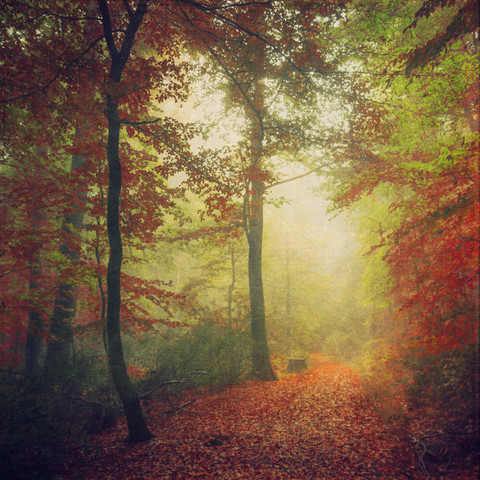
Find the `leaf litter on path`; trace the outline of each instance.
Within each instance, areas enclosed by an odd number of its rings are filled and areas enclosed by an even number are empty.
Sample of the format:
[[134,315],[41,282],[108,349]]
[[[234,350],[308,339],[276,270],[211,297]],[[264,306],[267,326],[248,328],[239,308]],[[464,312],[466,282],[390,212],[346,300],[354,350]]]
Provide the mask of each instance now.
[[156,437],[149,442],[135,445],[124,444],[122,440],[126,435],[126,426],[122,424],[91,439],[99,449],[89,462],[77,461],[66,466],[56,478],[60,480],[109,479],[150,480],[173,479],[281,479],[296,480],[307,479],[330,480],[378,479],[385,480],[422,480],[423,476],[418,471],[416,458],[407,438],[397,426],[385,422],[376,412],[363,392],[358,376],[347,366],[329,361],[320,355],[313,355],[312,368],[303,374],[290,375],[277,382],[246,381],[218,393],[188,392],[195,401],[190,411],[185,410],[172,417],[163,416],[164,406],[159,399],[152,400],[148,408],[148,423]]

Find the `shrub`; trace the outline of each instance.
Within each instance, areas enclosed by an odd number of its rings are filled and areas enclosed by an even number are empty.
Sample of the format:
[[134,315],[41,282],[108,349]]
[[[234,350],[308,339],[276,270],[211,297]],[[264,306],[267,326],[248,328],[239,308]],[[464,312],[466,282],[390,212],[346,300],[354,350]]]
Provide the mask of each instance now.
[[[220,387],[236,382],[248,372],[250,356],[250,339],[247,332],[233,330],[226,326],[204,321],[172,337],[159,341],[158,350],[156,358],[156,370],[161,373],[163,377],[172,379],[189,376],[195,385],[199,386],[207,383]],[[194,372],[206,372],[201,375]]]
[[477,348],[472,344],[460,350],[446,351],[436,354],[408,357],[405,361],[406,366],[413,372],[413,380],[409,385],[406,392],[411,404],[415,407],[430,407],[443,415],[460,416],[476,416],[477,410],[479,373]]
[[78,397],[83,396],[91,384],[87,382],[97,374],[92,367],[91,362],[84,359],[73,364],[56,365],[47,369],[40,369],[29,375],[14,371],[5,371],[0,374],[0,462],[2,466],[1,477],[11,480],[33,479],[38,480],[51,478],[52,464],[68,452],[86,445],[87,439],[88,415],[86,411],[92,407],[77,402]]

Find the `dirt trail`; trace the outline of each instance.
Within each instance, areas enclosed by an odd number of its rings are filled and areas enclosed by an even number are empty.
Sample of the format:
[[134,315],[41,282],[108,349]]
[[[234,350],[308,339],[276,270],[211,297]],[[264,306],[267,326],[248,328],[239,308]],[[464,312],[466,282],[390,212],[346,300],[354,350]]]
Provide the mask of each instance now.
[[318,355],[312,358],[312,368],[304,374],[292,375],[277,382],[245,382],[220,393],[196,395],[196,401],[189,412],[185,411],[170,419],[159,413],[165,408],[155,404],[149,405],[149,423],[157,437],[147,443],[139,445],[125,445],[120,441],[127,433],[122,425],[93,439],[100,449],[88,464],[72,466],[70,473],[56,478],[99,479],[257,479],[318,479],[333,480],[376,479],[389,480],[422,479],[416,470],[416,458],[399,430],[383,421],[375,412],[363,392],[357,375],[347,366],[332,362]]

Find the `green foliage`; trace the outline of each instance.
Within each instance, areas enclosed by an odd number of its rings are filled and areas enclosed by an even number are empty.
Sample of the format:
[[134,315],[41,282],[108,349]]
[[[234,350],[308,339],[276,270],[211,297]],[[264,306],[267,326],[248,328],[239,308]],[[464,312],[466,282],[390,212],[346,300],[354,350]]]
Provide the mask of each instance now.
[[202,382],[213,384],[221,387],[237,381],[248,372],[250,362],[249,335],[244,331],[236,332],[214,323],[205,323],[193,327],[187,338],[182,339],[181,344],[177,344],[174,351],[179,357],[179,367],[186,373],[197,370],[206,371],[207,375],[201,378]]
[[382,340],[373,340],[365,345],[363,354],[356,359],[355,366],[359,373],[364,391],[380,414],[386,418],[394,419],[404,421],[407,410],[407,401],[405,395],[406,385],[411,382],[411,373],[406,371],[401,361],[395,359],[386,342]]
[[126,351],[127,363],[150,371],[163,380],[188,379],[192,385],[200,387],[207,384],[222,387],[246,377],[250,367],[250,339],[249,332],[241,329],[237,330],[232,329],[225,325],[209,321],[201,321],[197,325],[173,330],[162,329],[162,333],[151,333],[141,340],[135,339],[135,349],[130,349],[131,341],[126,341]]
[[356,332],[352,330],[348,331],[337,330],[333,330],[327,337],[323,343],[322,352],[331,359],[339,360],[343,362],[350,363],[355,360],[356,357],[360,352],[363,345],[363,339],[358,336]]

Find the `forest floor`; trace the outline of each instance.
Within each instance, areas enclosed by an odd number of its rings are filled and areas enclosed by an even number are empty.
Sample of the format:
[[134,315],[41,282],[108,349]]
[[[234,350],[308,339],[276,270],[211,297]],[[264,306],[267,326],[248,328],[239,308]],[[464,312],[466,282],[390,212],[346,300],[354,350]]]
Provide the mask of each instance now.
[[419,467],[419,458],[404,429],[383,419],[375,410],[363,391],[357,374],[347,366],[332,362],[319,355],[313,355],[311,368],[303,374],[291,374],[277,382],[259,382],[249,381],[230,387],[219,393],[190,391],[182,401],[195,401],[172,417],[164,414],[165,405],[161,398],[153,399],[145,406],[150,428],[156,436],[148,442],[135,445],[122,443],[127,431],[124,423],[91,438],[94,447],[72,458],[66,458],[55,478],[59,480],[159,479],[277,479],[298,480],[302,479],[347,480],[361,479],[402,480],[468,480],[477,478],[477,473],[456,468],[448,473],[442,473],[440,467],[423,473]]

